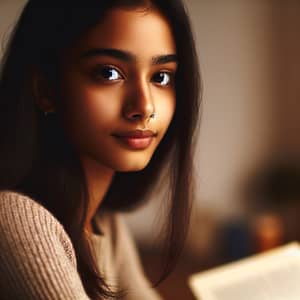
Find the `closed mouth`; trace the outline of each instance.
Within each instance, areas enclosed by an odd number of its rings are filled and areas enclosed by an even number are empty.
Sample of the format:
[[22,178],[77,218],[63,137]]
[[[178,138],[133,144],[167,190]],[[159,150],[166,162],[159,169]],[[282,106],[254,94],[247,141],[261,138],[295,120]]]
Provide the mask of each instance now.
[[131,150],[138,151],[143,150],[149,147],[151,144],[153,140],[157,135],[157,134],[150,130],[133,130],[135,131],[119,132],[112,135],[123,145],[127,148]]
[[132,131],[127,131],[114,133],[113,136],[119,137],[122,138],[142,139],[147,138],[154,137],[158,134],[150,130],[134,130]]

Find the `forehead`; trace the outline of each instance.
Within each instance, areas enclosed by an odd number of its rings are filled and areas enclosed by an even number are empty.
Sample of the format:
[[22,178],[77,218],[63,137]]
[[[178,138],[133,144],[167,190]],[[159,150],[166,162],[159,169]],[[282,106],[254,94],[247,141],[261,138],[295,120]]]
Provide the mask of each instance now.
[[88,31],[79,41],[76,47],[77,51],[82,52],[94,48],[114,48],[128,51],[136,55],[137,57],[142,56],[144,57],[156,55],[176,53],[176,48],[171,28],[168,22],[162,14],[153,8],[146,11],[138,8],[134,9],[116,8],[107,13],[100,23],[99,23]]

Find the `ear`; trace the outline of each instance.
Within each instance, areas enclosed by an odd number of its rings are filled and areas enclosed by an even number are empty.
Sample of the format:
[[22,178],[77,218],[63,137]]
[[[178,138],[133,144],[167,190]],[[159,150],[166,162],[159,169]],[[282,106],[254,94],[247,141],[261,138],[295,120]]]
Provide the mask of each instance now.
[[34,69],[33,76],[33,91],[36,104],[41,111],[46,112],[55,112],[54,95],[52,88],[51,88],[49,83],[46,79],[39,71],[35,70]]

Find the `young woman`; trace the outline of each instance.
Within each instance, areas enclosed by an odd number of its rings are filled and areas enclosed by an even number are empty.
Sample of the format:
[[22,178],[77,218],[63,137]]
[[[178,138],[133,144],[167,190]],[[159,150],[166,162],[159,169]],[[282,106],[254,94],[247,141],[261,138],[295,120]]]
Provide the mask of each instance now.
[[164,201],[168,206],[165,217],[167,222],[166,246],[167,260],[161,280],[167,276],[174,265],[183,246],[187,228],[192,190],[192,162],[195,132],[199,110],[199,76],[195,48],[187,15],[180,0],[124,0],[52,1],[30,0],[26,5],[13,32],[1,64],[0,91],[0,276],[0,299],[111,299],[152,300],[160,298],[144,276],[133,241],[122,219],[121,212],[131,210],[146,200],[156,184],[164,177],[170,192]]

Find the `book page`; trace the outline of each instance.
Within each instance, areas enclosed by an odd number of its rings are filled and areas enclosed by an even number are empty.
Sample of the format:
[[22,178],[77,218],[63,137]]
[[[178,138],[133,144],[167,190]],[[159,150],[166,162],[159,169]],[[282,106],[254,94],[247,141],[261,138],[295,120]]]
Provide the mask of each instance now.
[[300,245],[297,243],[292,243],[287,245],[232,263],[193,275],[189,279],[189,284],[197,299],[202,300],[296,300],[300,300]]

